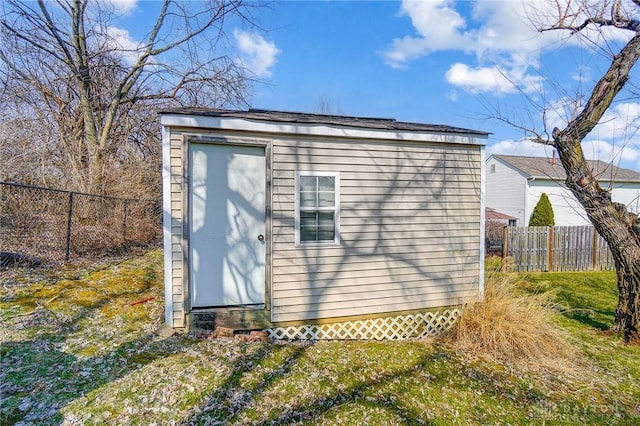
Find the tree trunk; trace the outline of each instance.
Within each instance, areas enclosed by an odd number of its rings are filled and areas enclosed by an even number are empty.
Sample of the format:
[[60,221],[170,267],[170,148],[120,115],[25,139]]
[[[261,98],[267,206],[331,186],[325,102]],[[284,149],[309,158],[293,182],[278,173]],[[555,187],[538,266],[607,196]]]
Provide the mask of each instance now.
[[625,342],[634,341],[640,342],[640,258],[636,257],[635,259],[616,259],[616,270],[618,279],[617,283],[618,285],[619,297],[618,304],[615,315],[615,321],[612,329],[623,333]]
[[558,152],[567,176],[565,183],[585,209],[588,217],[597,231],[607,242],[614,259],[618,280],[619,301],[612,329],[623,333],[626,342],[639,338],[640,320],[640,220],[636,214],[627,212],[626,206],[612,201],[609,191],[601,188],[584,158],[580,144],[557,132],[555,141]]
[[597,83],[581,112],[576,118],[568,122],[564,130],[554,129],[553,134],[554,143],[567,177],[565,182],[568,188],[584,208],[587,215],[597,231],[607,242],[614,258],[618,280],[619,300],[613,329],[623,332],[626,343],[639,337],[640,323],[640,304],[638,299],[640,291],[640,220],[638,215],[627,211],[626,206],[612,201],[610,191],[601,188],[594,173],[601,172],[591,169],[584,156],[581,145],[584,138],[602,118],[616,96],[628,81],[631,70],[640,57],[640,27],[635,35],[612,60],[609,69]]

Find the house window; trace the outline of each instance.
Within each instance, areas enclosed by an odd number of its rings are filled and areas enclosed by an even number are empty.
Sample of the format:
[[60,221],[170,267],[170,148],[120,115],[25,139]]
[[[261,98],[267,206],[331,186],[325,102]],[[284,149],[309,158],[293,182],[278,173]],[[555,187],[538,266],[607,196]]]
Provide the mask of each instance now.
[[340,177],[338,172],[301,172],[296,173],[295,189],[296,193],[295,214],[295,239],[297,245],[314,244],[339,244],[339,220],[340,204],[339,197]]
[[490,173],[495,173],[496,167],[496,165],[495,164],[491,164],[490,167]]

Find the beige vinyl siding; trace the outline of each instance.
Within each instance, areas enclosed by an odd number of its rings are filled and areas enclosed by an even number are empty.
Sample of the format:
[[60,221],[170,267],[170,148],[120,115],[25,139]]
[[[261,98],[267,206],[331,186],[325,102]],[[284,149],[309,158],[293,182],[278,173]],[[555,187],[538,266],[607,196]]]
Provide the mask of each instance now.
[[[275,136],[269,139],[272,145],[271,216],[271,295],[272,321],[278,322],[395,312],[460,304],[478,295],[480,243],[480,147],[437,143],[395,143],[387,141],[325,140]],[[295,246],[294,213],[295,209],[294,178],[296,171],[340,172],[340,246]],[[184,327],[188,306],[184,259],[184,201],[187,194],[183,184],[184,156],[183,138],[185,133],[221,137],[214,129],[170,128],[171,243],[173,327]],[[235,135],[256,138],[260,135]]]
[[172,286],[172,292],[171,297],[173,308],[173,322],[172,326],[181,328],[186,326],[185,319],[186,314],[185,305],[185,295],[186,297],[184,274],[185,269],[182,243],[184,235],[183,228],[183,204],[185,194],[183,192],[183,141],[182,132],[171,128],[170,135],[170,174],[171,196],[171,249],[172,269],[171,274]]
[[[434,143],[399,143],[381,142],[289,140],[273,140],[272,159],[272,320],[278,322],[403,311],[459,304],[478,296],[480,241],[480,147]],[[340,172],[340,232],[341,242],[339,246],[295,246],[294,231],[294,212],[295,208],[294,179],[296,171]]]

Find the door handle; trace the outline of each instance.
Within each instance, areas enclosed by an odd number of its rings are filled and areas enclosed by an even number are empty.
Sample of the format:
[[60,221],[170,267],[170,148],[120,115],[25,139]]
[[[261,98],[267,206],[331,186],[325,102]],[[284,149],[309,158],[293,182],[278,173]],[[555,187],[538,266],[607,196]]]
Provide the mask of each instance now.
[[264,240],[264,236],[261,234],[256,238],[260,241],[263,241]]

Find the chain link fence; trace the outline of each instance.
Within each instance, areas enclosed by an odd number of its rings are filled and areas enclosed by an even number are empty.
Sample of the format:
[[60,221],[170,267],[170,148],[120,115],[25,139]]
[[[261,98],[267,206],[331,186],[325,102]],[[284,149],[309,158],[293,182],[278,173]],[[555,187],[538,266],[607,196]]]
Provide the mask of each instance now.
[[80,257],[94,257],[135,245],[157,244],[162,238],[162,218],[161,203],[157,200],[142,200],[119,198],[0,182],[0,250],[4,263],[24,259],[34,259],[40,262],[53,262]]

